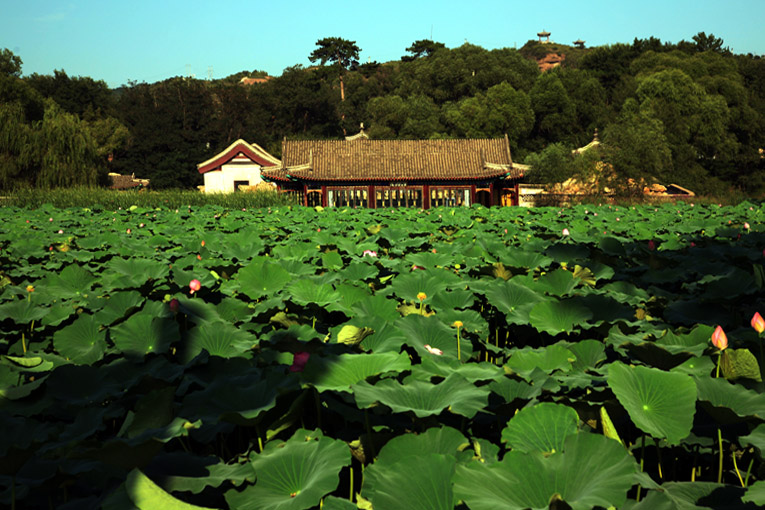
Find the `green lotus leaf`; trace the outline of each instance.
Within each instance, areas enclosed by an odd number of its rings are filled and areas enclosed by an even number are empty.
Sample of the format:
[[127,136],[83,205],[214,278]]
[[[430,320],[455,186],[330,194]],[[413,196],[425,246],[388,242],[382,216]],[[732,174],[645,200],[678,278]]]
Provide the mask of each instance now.
[[8,318],[12,320],[17,324],[28,324],[33,321],[37,321],[45,317],[47,313],[46,308],[34,304],[26,299],[17,299],[0,305],[0,321]]
[[744,378],[751,379],[758,382],[762,381],[759,364],[757,358],[747,349],[727,349],[721,352],[722,357],[720,363],[721,372],[726,379],[733,380],[740,378]]
[[343,344],[352,346],[360,344],[365,338],[375,332],[370,328],[360,327],[349,324],[346,324],[341,327],[336,336],[337,342]]
[[475,301],[475,297],[473,293],[467,290],[455,289],[448,291],[439,293],[433,296],[430,303],[433,308],[439,312],[449,310],[470,308]]
[[407,457],[391,464],[379,465],[375,462],[365,470],[361,495],[372,503],[374,510],[399,510],[404,507],[410,510],[454,510],[454,497],[451,485],[451,481],[454,471],[456,460],[453,456],[433,453],[418,457]]
[[562,451],[546,456],[540,452],[525,453],[517,451],[509,451],[501,462],[490,464],[476,462],[457,466],[454,479],[454,497],[464,500],[471,510],[495,510],[499,508],[511,510],[547,510],[553,499],[562,499],[574,510],[589,510],[594,507],[619,507],[627,501],[627,491],[632,487],[637,464],[622,445],[601,435],[586,433],[577,433],[567,437],[563,444]]
[[258,342],[257,338],[246,331],[235,327],[228,322],[205,322],[189,331],[183,359],[189,361],[199,354],[202,350],[206,350],[210,355],[226,358],[241,356],[250,351]]
[[601,289],[606,295],[618,301],[629,304],[633,306],[637,306],[649,300],[650,295],[644,290],[627,281],[609,282],[601,287]]
[[445,276],[446,271],[437,269],[435,270],[417,270],[407,274],[402,274],[393,278],[390,289],[399,299],[417,302],[419,293],[425,293],[427,297],[431,299],[440,292],[445,292],[449,284]]
[[525,378],[529,377],[534,370],[538,369],[545,373],[549,374],[557,370],[565,372],[570,371],[576,358],[572,351],[567,348],[563,343],[557,343],[544,348],[535,349],[525,348],[521,350],[513,350],[511,355],[505,366]]
[[463,310],[447,309],[437,314],[436,317],[449,327],[456,329],[454,325],[456,321],[463,322],[460,331],[463,336],[466,332],[483,334],[490,329],[487,322],[476,310]]
[[125,321],[110,329],[110,336],[117,349],[124,354],[131,357],[142,357],[148,354],[155,353],[161,354],[169,350],[170,345],[180,340],[178,325],[175,321],[158,317],[152,314],[142,311],[133,315]]
[[184,453],[171,453],[155,457],[155,461],[159,460],[162,465],[170,466],[170,473],[184,473],[182,474],[164,474],[161,483],[162,488],[169,492],[181,491],[198,494],[208,487],[219,487],[227,482],[238,486],[246,481],[255,482],[255,472],[251,463],[235,464],[225,464],[216,457],[201,457]]
[[541,276],[535,281],[529,282],[528,286],[538,292],[560,297],[569,295],[581,281],[574,277],[573,273],[564,269],[560,268]]
[[658,439],[666,438],[669,444],[677,444],[690,433],[695,412],[696,394],[696,386],[694,379],[684,374],[663,371],[658,369],[639,366],[632,367],[617,362],[608,366],[608,384],[621,404],[627,411],[634,424],[645,432]]
[[385,322],[393,322],[400,318],[400,313],[396,310],[397,302],[380,295],[371,295],[357,302],[352,305],[352,310],[355,316],[361,321],[369,324],[369,326],[376,330]]
[[227,297],[222,300],[216,307],[219,317],[225,321],[235,323],[247,322],[255,313],[253,309],[245,302],[235,298]]
[[411,411],[418,417],[422,417],[440,414],[443,410],[447,409],[456,414],[471,418],[480,410],[486,406],[489,390],[485,388],[473,385],[457,374],[453,374],[438,384],[433,384],[425,381],[413,380],[408,380],[403,384],[391,379],[384,379],[373,385],[366,382],[353,385],[352,392],[359,407],[367,408],[379,402],[389,407],[395,412],[404,412]]
[[566,301],[580,305],[592,313],[592,317],[589,322],[594,325],[598,326],[604,323],[613,324],[622,321],[628,322],[634,320],[635,312],[631,307],[614,299],[608,295],[604,294],[591,294],[583,296],[574,296]]
[[315,435],[306,438],[307,431],[299,430],[285,443],[270,442],[262,453],[252,455],[250,460],[257,476],[257,483],[241,491],[231,490],[224,495],[231,509],[242,510],[303,510],[313,507],[317,507],[324,496],[335,490],[339,482],[338,474],[343,467],[350,465],[351,461],[350,450],[345,442]]
[[699,357],[709,345],[709,341],[714,328],[711,326],[700,324],[692,329],[689,333],[683,334],[678,333],[667,330],[656,339],[656,344],[661,346],[672,354],[676,354],[682,352],[689,352]]
[[530,311],[536,303],[545,300],[543,296],[530,289],[520,280],[512,279],[506,282],[498,279],[493,285],[486,290],[486,296],[490,304],[494,306],[501,312],[505,314],[507,322],[511,324],[528,324]]
[[289,286],[286,290],[286,292],[294,302],[302,305],[306,305],[310,303],[314,303],[320,306],[325,306],[340,300],[340,295],[329,285],[319,285],[308,279],[302,279]]
[[765,395],[746,388],[738,384],[733,384],[722,378],[712,378],[708,376],[694,378],[698,393],[698,400],[709,402],[712,406],[725,408],[729,409],[739,417],[755,416],[761,419],[765,418]]
[[44,360],[40,356],[26,357],[12,356],[6,355],[1,358],[0,361],[3,365],[9,366],[20,372],[29,372],[34,373],[50,371],[54,367],[54,363],[49,360]]
[[222,418],[233,423],[245,425],[251,425],[260,418],[262,414],[275,406],[279,385],[269,380],[260,380],[257,375],[244,374],[216,380],[204,389],[188,394],[183,401],[179,413],[192,419],[201,419],[204,423],[215,422]]
[[169,273],[169,268],[167,264],[161,261],[141,258],[133,258],[125,259],[118,257],[114,257],[106,264],[105,269],[110,277],[112,288],[135,288],[140,287],[151,280],[160,280],[165,278]]
[[99,311],[94,314],[101,325],[108,326],[130,314],[132,310],[140,307],[144,303],[144,298],[139,291],[130,290],[132,291],[118,291],[109,296],[102,298],[104,305]]
[[[422,357],[434,355],[423,346],[428,345],[432,348],[441,350],[444,358],[457,358],[457,333],[456,328],[447,326],[435,317],[426,317],[416,314],[411,314],[399,319],[395,324],[407,339],[406,343],[416,348]],[[462,335],[460,339],[460,359],[464,362],[472,356],[473,351],[471,342]]]
[[330,251],[322,254],[321,258],[323,267],[330,270],[337,270],[343,268],[343,262],[342,258],[338,252],[334,251]]
[[72,264],[65,267],[60,273],[46,278],[47,285],[46,289],[49,294],[60,299],[65,299],[83,296],[89,292],[92,286],[98,279],[88,271],[76,264]]
[[520,381],[505,377],[489,384],[490,390],[498,395],[507,403],[511,403],[516,399],[530,400],[538,396],[542,392],[542,388],[537,385],[532,385],[524,381]]
[[605,236],[600,241],[598,244],[598,248],[608,255],[610,255],[618,257],[622,257],[626,256],[626,251],[621,241],[613,237]]
[[521,248],[511,247],[506,248],[508,249],[495,251],[495,254],[498,258],[505,266],[518,268],[533,269],[540,267],[547,267],[552,262],[551,258],[538,252]]
[[759,424],[747,435],[743,436],[739,436],[739,441],[742,446],[750,445],[755,447],[759,450],[761,455],[765,450],[765,424]]
[[428,269],[447,266],[453,263],[453,256],[450,254],[439,252],[434,253],[431,251],[422,251],[408,254],[403,258],[409,266],[414,265]]
[[237,272],[234,277],[239,283],[242,292],[252,299],[256,299],[266,295],[273,295],[279,291],[292,281],[293,277],[290,273],[283,269],[279,264],[261,258],[252,262],[251,264]]
[[[440,427],[433,427],[420,434],[407,433],[391,439],[380,451],[373,465],[380,466],[389,466],[401,460],[411,457],[420,457],[431,454],[441,454],[455,456],[470,446],[470,442],[460,432],[453,428],[442,426]],[[470,454],[466,452],[468,459]]]
[[592,313],[590,309],[572,300],[565,301],[545,301],[535,304],[529,313],[529,318],[532,326],[541,332],[545,332],[553,336],[563,333],[571,333],[578,326],[583,328],[592,317]]
[[507,442],[509,447],[515,451],[553,453],[562,449],[564,441],[569,435],[577,433],[578,416],[575,410],[565,405],[552,403],[540,403],[529,407],[525,407],[512,417],[501,433],[503,442]]
[[454,373],[458,373],[463,378],[472,383],[479,381],[498,380],[504,377],[504,373],[502,368],[487,362],[473,363],[462,363],[455,359],[444,358],[433,356],[429,356],[423,358],[420,364],[412,367],[412,376],[417,379],[424,380],[430,380],[433,376],[437,376],[445,378]]
[[102,358],[107,348],[105,337],[106,332],[101,330],[99,322],[94,316],[87,314],[82,314],[71,324],[55,332],[53,336],[53,345],[57,352],[74,363],[88,365],[94,363]]
[[667,510],[686,509],[691,510],[713,508],[748,508],[741,504],[744,489],[710,482],[695,481],[693,482],[666,482],[654,490],[649,491],[646,498],[632,508],[636,510]]
[[352,262],[340,272],[343,278],[347,281],[364,281],[377,276],[379,271],[376,267],[368,263],[356,261]]
[[746,503],[750,502],[756,505],[765,506],[765,481],[761,480],[756,482],[749,486],[746,490],[746,494],[742,497],[742,501]]
[[371,354],[346,354],[329,358],[322,358],[318,356],[312,356],[302,372],[302,380],[315,386],[319,392],[330,390],[334,391],[351,392],[351,386],[365,380],[370,377],[388,372],[402,372],[411,368],[410,360],[406,353],[383,352]]
[[136,468],[129,473],[125,484],[125,490],[132,503],[140,510],[154,510],[160,508],[168,510],[202,510],[210,507],[202,507],[189,504],[175,498],[166,492],[139,470]]
[[570,350],[574,355],[576,359],[573,364],[573,370],[582,370],[593,369],[599,364],[607,359],[605,351],[605,347],[603,343],[597,340],[582,340],[575,343],[566,344],[566,348]]
[[590,251],[585,245],[577,244],[571,244],[555,243],[548,248],[545,252],[545,254],[557,262],[565,262],[571,265],[575,261],[587,261],[590,256]]

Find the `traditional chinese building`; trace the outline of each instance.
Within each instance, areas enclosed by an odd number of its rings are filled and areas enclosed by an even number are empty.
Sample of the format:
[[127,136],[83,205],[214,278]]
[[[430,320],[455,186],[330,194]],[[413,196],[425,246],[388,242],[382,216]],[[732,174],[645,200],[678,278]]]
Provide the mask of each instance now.
[[274,182],[281,191],[295,193],[301,203],[308,206],[385,208],[392,207],[417,207],[425,209],[438,206],[501,205],[518,205],[518,185],[525,167],[513,164],[507,137],[494,139],[408,140],[371,140],[362,132],[342,140],[283,140],[281,165],[262,170],[263,180]]
[[233,192],[238,190],[240,186],[246,187],[255,186],[263,181],[261,174],[264,169],[280,165],[280,161],[256,144],[250,144],[241,139],[236,141],[217,155],[204,162],[197,165],[198,171],[204,175],[204,192]]

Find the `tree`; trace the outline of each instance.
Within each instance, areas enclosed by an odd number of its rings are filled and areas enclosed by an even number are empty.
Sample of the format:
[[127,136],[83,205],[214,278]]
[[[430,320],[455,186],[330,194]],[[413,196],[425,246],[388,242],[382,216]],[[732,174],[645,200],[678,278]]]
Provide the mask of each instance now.
[[445,48],[445,44],[426,39],[424,40],[419,40],[414,42],[410,47],[406,48],[407,52],[411,53],[411,55],[401,57],[401,61],[411,61],[424,56],[432,56],[437,50]]
[[17,78],[21,76],[22,61],[21,58],[15,55],[7,48],[0,51],[0,76],[12,76]]
[[723,48],[723,39],[715,37],[713,34],[706,35],[705,32],[700,32],[695,35],[692,38],[695,43],[697,51],[702,52],[706,51],[721,52],[727,52]]
[[351,68],[356,68],[359,64],[358,58],[359,58],[360,49],[355,42],[336,37],[319,39],[316,44],[319,47],[313,51],[309,57],[310,62],[320,61],[322,66],[329,62],[337,65],[340,69],[341,100],[345,101],[345,96],[343,78],[343,72]]
[[572,177],[575,169],[574,162],[574,157],[570,148],[562,143],[555,143],[549,145],[540,152],[529,154],[524,162],[532,167],[527,178],[532,182],[538,184],[543,184],[550,186],[557,183],[561,183]]

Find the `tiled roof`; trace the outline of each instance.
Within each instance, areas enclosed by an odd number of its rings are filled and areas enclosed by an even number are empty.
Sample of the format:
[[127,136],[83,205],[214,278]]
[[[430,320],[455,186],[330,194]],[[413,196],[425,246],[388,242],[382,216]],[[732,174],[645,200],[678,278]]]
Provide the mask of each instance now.
[[197,165],[198,171],[204,173],[214,170],[219,170],[225,164],[232,162],[236,163],[245,160],[245,159],[265,167],[279,165],[280,161],[255,143],[250,144],[240,138],[234,142],[228,147],[216,155],[204,162]]
[[282,150],[282,165],[274,170],[264,169],[263,176],[277,180],[296,179],[314,181],[388,180],[392,181],[485,179],[522,176],[521,172],[513,166],[507,138],[493,139],[411,140],[372,140],[362,138],[354,140],[284,140]]

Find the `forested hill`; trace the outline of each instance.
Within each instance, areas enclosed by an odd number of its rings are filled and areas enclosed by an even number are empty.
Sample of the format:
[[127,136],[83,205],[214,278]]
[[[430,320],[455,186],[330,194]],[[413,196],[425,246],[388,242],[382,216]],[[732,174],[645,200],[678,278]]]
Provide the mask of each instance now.
[[[0,54],[0,186],[8,188],[20,183],[47,186],[93,183],[110,171],[150,178],[153,187],[193,187],[203,182],[195,167],[240,137],[280,156],[282,138],[335,138],[357,133],[362,122],[371,138],[469,138],[509,136],[514,161],[534,163],[540,171],[535,178],[548,181],[567,177],[572,172],[587,172],[587,165],[574,162],[570,150],[588,144],[597,128],[602,143],[598,158],[610,163],[619,176],[677,183],[701,193],[728,193],[735,189],[757,197],[765,192],[765,166],[762,157],[765,138],[765,61],[760,56],[733,54],[719,38],[701,33],[686,42],[666,43],[654,38],[591,48],[528,41],[522,48],[489,50],[470,44],[451,49],[432,41],[416,41],[399,61],[359,64],[356,43],[337,38],[321,39],[309,58],[317,65],[288,67],[280,76],[265,80],[265,72],[242,72],[222,80],[206,81],[179,77],[152,84],[134,83],[112,90],[103,82],[58,71],[53,75],[21,76],[22,59],[5,49]],[[559,67],[540,73],[536,60],[552,52],[564,55]],[[262,78],[251,85],[240,84],[242,77]]]

